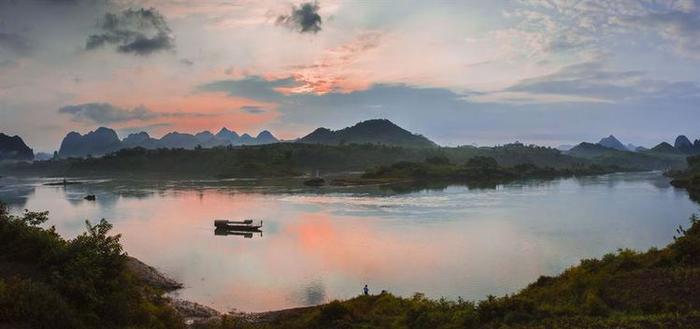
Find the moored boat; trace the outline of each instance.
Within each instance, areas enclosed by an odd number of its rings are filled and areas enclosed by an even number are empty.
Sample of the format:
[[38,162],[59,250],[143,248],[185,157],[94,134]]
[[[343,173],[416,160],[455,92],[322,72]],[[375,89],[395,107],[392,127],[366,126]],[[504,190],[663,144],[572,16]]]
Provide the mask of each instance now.
[[224,229],[234,231],[256,231],[263,227],[263,221],[261,220],[259,225],[253,224],[253,220],[248,219],[248,220],[239,221],[223,220],[214,220],[214,226],[218,229]]

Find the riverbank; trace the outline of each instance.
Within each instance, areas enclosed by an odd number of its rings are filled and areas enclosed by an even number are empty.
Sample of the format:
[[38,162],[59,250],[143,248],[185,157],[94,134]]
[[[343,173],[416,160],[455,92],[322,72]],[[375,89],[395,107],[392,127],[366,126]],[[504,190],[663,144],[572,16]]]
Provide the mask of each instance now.
[[700,223],[697,216],[693,215],[687,228],[680,227],[672,243],[662,249],[652,248],[646,252],[638,252],[626,249],[606,255],[600,259],[586,259],[555,277],[543,276],[516,294],[499,297],[492,297],[476,302],[467,301],[431,300],[419,293],[409,298],[398,297],[385,292],[376,295],[362,296],[317,306],[262,313],[224,315],[196,325],[195,328],[700,328],[700,295],[696,294],[700,286]]
[[671,184],[675,187],[682,188],[687,190],[691,199],[700,202],[700,156],[693,156],[687,158],[688,169],[681,171],[672,171],[665,173],[672,178]]

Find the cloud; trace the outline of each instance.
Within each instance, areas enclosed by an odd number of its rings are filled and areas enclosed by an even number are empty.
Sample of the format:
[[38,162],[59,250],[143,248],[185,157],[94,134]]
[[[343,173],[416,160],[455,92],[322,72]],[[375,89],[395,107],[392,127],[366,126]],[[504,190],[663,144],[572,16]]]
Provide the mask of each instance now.
[[634,99],[668,97],[681,98],[696,97],[700,96],[700,87],[697,83],[689,81],[676,81],[656,80],[647,78],[645,72],[639,71],[615,71],[606,67],[604,57],[585,62],[566,66],[554,73],[522,80],[503,90],[492,93],[486,93],[468,97],[471,101],[488,102],[530,103],[587,102],[608,102],[612,103]]
[[[233,110],[216,113],[178,112],[155,112],[143,106],[139,106],[132,109],[126,109],[115,106],[109,103],[83,103],[85,104],[69,105],[58,109],[58,113],[71,115],[73,121],[80,122],[90,122],[100,124],[107,124],[134,121],[147,121],[156,119],[171,118],[192,118],[215,117],[223,115],[234,111]],[[171,124],[162,122],[157,125]]]
[[252,99],[264,101],[270,101],[275,102],[280,100],[285,95],[279,89],[292,88],[299,85],[293,78],[275,79],[266,79],[259,76],[249,76],[244,78],[235,80],[224,80],[216,81],[202,85],[197,89],[207,92],[225,92],[231,96],[239,96]]
[[309,2],[301,4],[300,6],[292,6],[291,13],[288,15],[280,15],[277,19],[277,24],[285,26],[293,30],[295,30],[301,33],[316,33],[322,30],[321,29],[322,19],[318,12],[320,8],[317,2]]
[[0,32],[0,51],[5,50],[10,52],[16,55],[22,56],[27,54],[31,51],[31,47],[28,41],[23,37],[17,34]]
[[[574,90],[569,90],[565,95],[553,95],[561,98],[560,102],[530,101],[535,97],[545,97],[549,91],[541,85],[537,91],[520,92],[524,97],[522,101],[506,102],[501,98],[488,102],[474,102],[473,97],[444,88],[423,88],[402,84],[374,84],[370,88],[346,93],[334,92],[323,94],[278,94],[267,100],[277,102],[276,111],[281,114],[279,120],[266,126],[274,131],[294,128],[295,134],[303,134],[321,126],[333,129],[339,129],[368,118],[387,118],[411,131],[425,135],[439,143],[464,144],[475,142],[484,145],[490,145],[518,140],[541,144],[551,145],[597,139],[612,132],[625,136],[635,143],[652,144],[671,131],[691,131],[700,116],[697,110],[698,97],[688,97],[699,90],[694,83],[654,81],[648,79],[631,89],[634,95],[639,95],[647,87],[650,92],[643,97],[630,98],[620,102],[607,100],[572,102]],[[610,70],[600,63],[585,64],[600,73],[580,79],[589,80],[634,80],[636,76],[645,77],[639,72]],[[572,67],[548,79],[563,81],[579,74],[583,67]],[[232,88],[230,95],[245,96],[241,88]],[[272,79],[269,83],[271,91],[279,83]],[[680,97],[659,96],[673,94]]]
[[86,104],[72,105],[63,107],[57,110],[59,113],[71,115],[74,121],[83,122],[92,122],[100,124],[105,124],[135,120],[147,120],[156,118],[160,115],[144,107],[137,107],[131,110],[119,108],[107,103],[84,103]]
[[621,21],[625,24],[638,29],[658,31],[662,37],[675,43],[678,51],[682,54],[694,58],[700,58],[700,10],[696,10],[684,11],[678,10],[661,13],[653,13],[640,17],[625,17]]
[[174,50],[175,46],[175,39],[164,17],[154,8],[148,9],[127,9],[117,14],[111,13],[105,14],[99,27],[102,31],[102,33],[89,36],[86,42],[86,50],[93,50],[108,45],[116,45],[117,52],[139,55],[148,55],[158,51],[169,50]]
[[261,114],[266,112],[264,108],[257,106],[244,106],[240,108],[242,109],[241,110],[251,114]]
[[700,58],[700,4],[697,0],[665,1],[631,0],[610,1],[588,0],[571,1],[567,0],[522,0],[523,5],[509,12],[510,16],[522,19],[517,29],[538,32],[549,49],[555,51],[561,51],[580,48],[601,48],[608,47],[610,42],[618,42],[615,38],[630,34],[639,36],[641,31],[647,31],[673,43],[681,54],[694,58]]

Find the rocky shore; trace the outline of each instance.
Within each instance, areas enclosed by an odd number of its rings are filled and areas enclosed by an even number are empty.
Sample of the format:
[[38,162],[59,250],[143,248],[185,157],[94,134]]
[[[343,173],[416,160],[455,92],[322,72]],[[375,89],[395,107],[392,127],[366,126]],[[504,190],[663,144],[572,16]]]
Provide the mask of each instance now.
[[[159,271],[155,268],[149,265],[144,263],[136,258],[129,256],[127,260],[127,267],[137,278],[147,285],[154,288],[159,289],[167,293],[171,293],[183,288],[183,284],[173,279]],[[187,324],[191,324],[199,322],[208,322],[221,316],[221,313],[214,309],[204,305],[170,296],[168,296],[171,305],[185,320]]]

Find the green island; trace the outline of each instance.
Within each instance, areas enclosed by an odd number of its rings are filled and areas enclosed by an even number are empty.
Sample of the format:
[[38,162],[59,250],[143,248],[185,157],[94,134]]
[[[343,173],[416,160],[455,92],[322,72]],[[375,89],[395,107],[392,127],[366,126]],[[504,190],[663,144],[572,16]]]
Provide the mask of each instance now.
[[379,166],[366,171],[360,178],[369,180],[382,179],[395,179],[400,180],[460,182],[474,184],[502,183],[518,179],[549,179],[553,178],[604,174],[628,170],[617,166],[609,166],[605,167],[594,164],[585,165],[579,164],[561,168],[548,167],[540,167],[530,163],[523,163],[511,166],[501,166],[493,157],[476,156],[461,164],[452,163],[447,157],[431,157],[422,162],[415,162],[403,161],[387,166]]
[[430,299],[419,293],[409,298],[395,296],[386,292],[310,307],[254,314],[238,314],[214,315],[186,324],[185,315],[165,293],[169,288],[142,279],[140,274],[128,265],[130,259],[122,248],[119,235],[109,235],[110,225],[105,219],[94,225],[87,223],[87,231],[72,240],[62,239],[54,229],[41,226],[48,220],[48,212],[27,212],[20,216],[11,215],[3,204],[0,209],[0,272],[0,322],[15,328],[196,328],[603,328],[700,328],[700,296],[696,291],[700,286],[700,220],[692,214],[688,228],[679,227],[673,242],[662,249],[653,248],[645,252],[624,249],[597,259],[586,259],[555,277],[541,277],[517,293],[500,297],[491,296],[481,301]]

